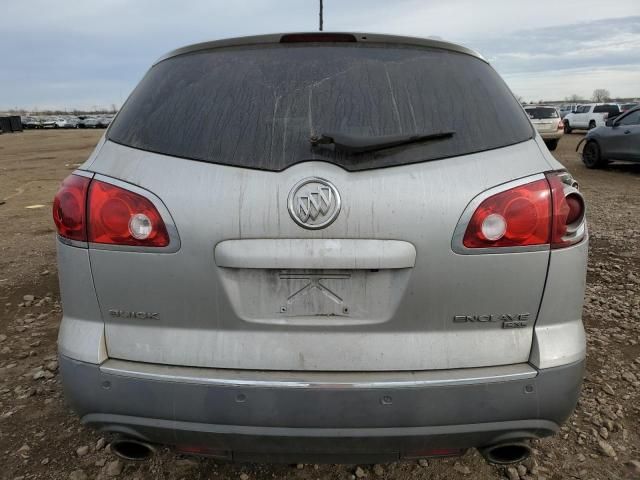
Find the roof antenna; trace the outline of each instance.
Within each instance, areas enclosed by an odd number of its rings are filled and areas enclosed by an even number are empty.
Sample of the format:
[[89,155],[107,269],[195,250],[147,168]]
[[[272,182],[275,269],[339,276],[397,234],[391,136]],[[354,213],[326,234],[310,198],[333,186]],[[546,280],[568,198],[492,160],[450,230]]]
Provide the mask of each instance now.
[[323,0],[319,0],[319,31],[323,31]]

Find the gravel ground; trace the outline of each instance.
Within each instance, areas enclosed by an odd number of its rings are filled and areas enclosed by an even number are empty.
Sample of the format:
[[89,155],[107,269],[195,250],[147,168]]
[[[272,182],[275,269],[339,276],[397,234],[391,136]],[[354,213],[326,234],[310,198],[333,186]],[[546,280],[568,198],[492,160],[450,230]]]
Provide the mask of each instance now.
[[588,335],[588,362],[581,400],[573,416],[555,437],[534,442],[534,454],[526,463],[505,469],[487,465],[475,451],[468,451],[463,457],[401,462],[385,465],[282,465],[226,464],[207,459],[181,456],[165,448],[148,463],[123,462],[109,452],[109,438],[83,427],[64,403],[58,379],[55,342],[61,311],[56,274],[53,224],[50,218],[51,200],[61,179],[86,158],[102,131],[32,131],[0,137],[0,359],[0,479],[199,479],[236,478],[243,480],[266,478],[308,479],[402,478],[423,479],[607,479],[640,478],[640,249],[640,165],[613,164],[607,171],[586,171],[573,152],[581,134],[565,135],[554,155],[576,176],[587,199],[591,243],[584,319]]

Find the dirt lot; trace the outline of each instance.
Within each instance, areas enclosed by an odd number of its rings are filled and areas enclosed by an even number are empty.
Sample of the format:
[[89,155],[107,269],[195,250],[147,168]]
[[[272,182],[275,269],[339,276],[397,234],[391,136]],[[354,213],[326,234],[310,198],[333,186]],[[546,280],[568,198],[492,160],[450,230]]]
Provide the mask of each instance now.
[[0,137],[0,369],[0,477],[4,479],[63,479],[110,478],[143,479],[286,478],[291,479],[424,478],[595,479],[640,478],[640,224],[640,165],[612,165],[608,171],[588,171],[577,161],[574,149],[582,134],[566,135],[555,154],[579,181],[589,204],[591,246],[584,320],[588,334],[588,371],[577,411],[556,437],[534,442],[534,456],[524,464],[507,469],[488,466],[474,450],[457,459],[432,459],[420,462],[401,462],[388,465],[229,465],[206,459],[182,457],[164,448],[153,460],[145,463],[122,462],[109,452],[108,439],[83,427],[64,403],[58,379],[55,342],[61,313],[55,265],[54,230],[50,212],[51,200],[60,181],[87,157],[102,131],[32,131]]

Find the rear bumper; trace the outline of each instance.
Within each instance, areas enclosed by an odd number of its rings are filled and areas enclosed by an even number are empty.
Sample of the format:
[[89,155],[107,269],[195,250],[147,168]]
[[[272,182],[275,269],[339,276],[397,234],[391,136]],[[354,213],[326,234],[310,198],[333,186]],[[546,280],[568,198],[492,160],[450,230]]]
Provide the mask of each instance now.
[[540,132],[540,136],[545,140],[555,140],[560,139],[563,135],[564,134],[563,130],[557,130],[553,132]]
[[[126,434],[151,442],[200,449],[205,452],[238,460],[293,461],[389,461],[438,448],[465,448],[483,446],[511,439],[534,438],[552,435],[573,411],[579,394],[584,364],[580,362],[533,372],[533,376],[511,376],[500,379],[477,380],[467,384],[442,384],[385,382],[349,384],[247,381],[221,381],[201,376],[184,380],[161,375],[153,377],[135,374],[131,369],[122,370],[76,361],[61,355],[60,366],[66,398],[86,423],[101,430]],[[253,372],[258,379],[263,372]]]

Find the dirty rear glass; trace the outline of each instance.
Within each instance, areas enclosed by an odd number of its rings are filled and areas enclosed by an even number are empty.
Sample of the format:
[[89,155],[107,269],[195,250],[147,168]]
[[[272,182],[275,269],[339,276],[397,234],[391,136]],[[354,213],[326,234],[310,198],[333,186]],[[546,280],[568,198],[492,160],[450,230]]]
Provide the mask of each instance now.
[[[270,45],[209,50],[169,58],[152,67],[131,95],[109,130],[108,138],[114,142],[140,149],[184,158],[228,165],[278,171],[303,161],[314,160],[328,161],[351,171],[414,163],[493,149],[521,142],[532,137],[532,128],[520,106],[495,71],[483,61],[465,54],[432,49],[382,44],[324,44]],[[330,146],[312,147],[309,139],[327,132],[366,136],[421,134],[454,130],[453,137],[372,152],[357,154],[333,150]]]

